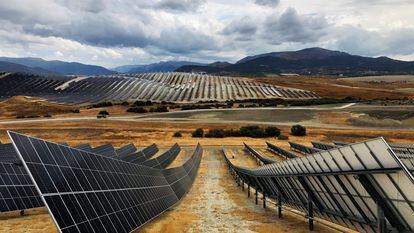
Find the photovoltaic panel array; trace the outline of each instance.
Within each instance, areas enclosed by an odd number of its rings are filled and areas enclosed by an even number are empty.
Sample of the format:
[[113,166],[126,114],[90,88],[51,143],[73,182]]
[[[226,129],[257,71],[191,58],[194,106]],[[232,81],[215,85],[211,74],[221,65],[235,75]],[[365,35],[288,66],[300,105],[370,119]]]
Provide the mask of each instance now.
[[304,154],[310,154],[317,153],[321,151],[320,149],[310,147],[300,144],[293,142],[289,142],[290,145],[292,149],[300,152]]
[[269,151],[270,151],[274,153],[287,159],[296,158],[297,156],[297,155],[289,151],[285,150],[282,148],[268,142],[265,143],[267,144]]
[[92,148],[90,144],[81,144],[73,147],[79,149],[83,150],[90,151]]
[[325,143],[319,142],[311,142],[314,148],[322,150],[328,150],[333,149],[338,147],[337,145],[333,145]]
[[13,163],[20,161],[19,160],[17,153],[16,153],[12,143],[7,143],[9,144],[0,144],[0,162],[4,162]]
[[308,156],[288,160],[251,169],[244,168],[233,165],[227,157],[223,148],[223,154],[233,175],[255,189],[274,199],[278,202],[306,213],[309,219],[313,221],[313,215],[360,232],[414,232],[414,177],[403,163],[382,138],[376,139],[316,153]]
[[156,144],[152,144],[152,145],[148,147],[143,149],[144,150],[137,151],[131,154],[125,155],[121,155],[120,158],[122,160],[128,162],[139,164],[153,157],[159,150]]
[[175,144],[168,150],[159,156],[155,158],[148,160],[145,161],[139,164],[153,168],[163,169],[168,167],[175,159],[177,157],[181,150],[180,146],[177,144]]
[[278,161],[267,157],[262,155],[254,149],[245,143],[244,144],[246,150],[249,154],[253,156],[256,161],[260,161],[261,164],[269,164],[273,163],[278,162]]
[[126,156],[130,154],[132,154],[137,151],[137,149],[134,144],[129,144],[127,145],[126,145],[118,149],[116,149],[116,153],[118,157],[122,157]]
[[23,210],[40,207],[44,206],[43,202],[28,174],[22,164],[18,164],[5,162],[0,162],[0,213],[19,210]]
[[[182,166],[188,175],[181,175],[179,179],[172,179],[167,180],[164,174],[168,172],[115,159],[30,137],[9,131],[9,135],[17,149],[18,153],[48,208],[51,213],[56,224],[61,232],[129,232],[139,227],[160,214],[178,202],[182,196],[175,193],[186,193],[190,188],[200,161],[202,151],[200,145],[189,161]],[[175,186],[180,187],[185,192],[177,192]],[[191,182],[187,181],[189,176]],[[172,172],[171,177],[176,173]]]
[[94,153],[102,155],[109,157],[116,157],[117,155],[115,151],[115,149],[112,144],[108,143],[109,144],[106,144],[93,148],[87,151]]

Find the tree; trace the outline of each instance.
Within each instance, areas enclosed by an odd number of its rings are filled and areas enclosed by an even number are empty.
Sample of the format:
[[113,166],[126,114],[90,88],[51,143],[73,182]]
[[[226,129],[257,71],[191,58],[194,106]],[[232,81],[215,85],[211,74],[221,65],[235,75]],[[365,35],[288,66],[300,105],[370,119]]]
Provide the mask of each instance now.
[[222,129],[211,129],[205,136],[205,137],[212,138],[224,138],[226,135],[224,130]]
[[174,137],[179,138],[177,137],[182,137],[182,136],[181,132],[175,132],[173,136]]
[[99,112],[99,115],[106,115],[104,116],[110,115],[108,111],[104,110],[103,110]]
[[291,129],[291,134],[295,136],[306,136],[306,128],[300,125],[293,125]]
[[265,129],[265,133],[267,137],[278,137],[280,134],[280,129],[276,127],[266,127]]
[[198,138],[202,138],[204,135],[204,130],[201,128],[196,129],[192,134],[192,137]]

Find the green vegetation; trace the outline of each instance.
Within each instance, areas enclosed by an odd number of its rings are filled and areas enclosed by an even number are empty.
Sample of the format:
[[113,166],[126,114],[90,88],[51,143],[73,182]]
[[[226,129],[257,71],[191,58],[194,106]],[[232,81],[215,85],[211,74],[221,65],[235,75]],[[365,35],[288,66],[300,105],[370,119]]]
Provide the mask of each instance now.
[[[268,127],[262,128],[258,126],[252,125],[254,126],[244,126],[237,130],[232,129],[228,130],[220,129],[212,129],[207,132],[204,136],[208,138],[214,138],[235,137],[245,137],[258,138],[277,137],[280,135],[280,131],[281,130],[276,127]],[[201,135],[199,130],[197,135]],[[197,130],[193,133],[193,137],[196,132]],[[200,130],[202,129],[197,129]]]
[[93,104],[92,107],[95,108],[108,107],[113,106],[112,102],[99,102],[101,103]]
[[173,137],[178,138],[182,137],[182,133],[180,132],[175,132],[173,136]]
[[300,125],[293,125],[291,129],[291,134],[295,136],[306,136],[306,128]]
[[200,138],[204,137],[204,130],[201,128],[196,129],[192,134],[192,137],[196,138]]
[[146,113],[149,111],[147,110],[143,107],[141,106],[137,106],[139,107],[132,107],[127,109],[127,112],[140,113]]
[[99,115],[106,116],[110,115],[108,111],[104,110],[102,111],[101,111],[97,114]]

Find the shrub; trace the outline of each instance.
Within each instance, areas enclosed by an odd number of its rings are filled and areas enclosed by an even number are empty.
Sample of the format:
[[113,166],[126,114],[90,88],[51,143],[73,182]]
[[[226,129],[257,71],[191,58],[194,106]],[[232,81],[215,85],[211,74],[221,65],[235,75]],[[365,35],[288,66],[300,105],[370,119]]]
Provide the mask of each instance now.
[[293,125],[291,129],[291,134],[295,136],[306,136],[306,128],[300,125]]
[[104,110],[102,111],[101,111],[97,114],[102,115],[110,115],[108,111]]
[[265,133],[267,137],[278,137],[280,134],[280,129],[276,127],[266,127],[265,129]]
[[266,137],[266,134],[264,130],[258,126],[245,126],[240,128],[240,132],[241,136],[247,137],[258,138],[262,138]]
[[146,113],[148,112],[145,108],[141,107],[130,107],[132,108],[128,108],[127,111],[127,112],[142,113]]
[[78,109],[72,109],[71,112],[74,113],[80,113],[80,110]]
[[182,136],[181,132],[175,132],[173,136],[174,137],[179,138],[177,137],[182,137]]
[[53,116],[49,114],[45,114],[44,117],[49,118]]
[[212,138],[224,138],[226,135],[224,130],[222,129],[211,129],[205,136],[205,137]]
[[276,138],[279,140],[289,140],[289,137],[285,135],[280,135]]
[[192,134],[192,137],[199,138],[203,137],[204,135],[204,130],[201,128],[196,129]]
[[128,106],[130,104],[126,101],[125,101],[120,104],[123,106]]
[[113,106],[112,102],[102,102],[92,105],[93,108],[108,107]]

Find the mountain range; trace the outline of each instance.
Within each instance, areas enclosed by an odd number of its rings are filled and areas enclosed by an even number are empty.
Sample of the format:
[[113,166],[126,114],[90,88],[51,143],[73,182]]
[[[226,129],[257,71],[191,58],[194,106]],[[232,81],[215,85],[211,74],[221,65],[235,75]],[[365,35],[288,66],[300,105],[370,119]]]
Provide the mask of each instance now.
[[156,63],[145,65],[129,65],[116,67],[110,70],[101,66],[90,65],[74,62],[66,62],[57,60],[49,61],[38,58],[18,58],[0,57],[0,71],[13,72],[21,72],[46,75],[52,74],[55,75],[107,75],[119,73],[169,72],[175,71],[180,72],[198,72],[228,75],[258,75],[289,74],[314,75],[342,75],[346,76],[365,75],[408,74],[414,74],[414,62],[402,61],[396,60],[386,57],[368,57],[360,56],[338,51],[334,51],[321,48],[308,48],[297,51],[275,52],[246,57],[234,63],[220,61],[209,64],[205,64],[188,61],[169,61]]
[[207,64],[205,64],[187,61],[164,61],[162,62],[145,65],[129,65],[116,67],[111,70],[122,73],[138,73],[157,72],[170,72],[175,70],[183,66],[191,65],[198,66],[203,66]]
[[221,74],[244,75],[258,75],[275,74],[292,73],[306,75],[346,75],[350,76],[357,75],[390,74],[414,74],[414,62],[401,61],[392,59],[387,57],[379,57],[375,58],[353,55],[344,52],[328,50],[321,48],[310,48],[297,51],[277,52],[269,53],[246,57],[233,64],[227,63],[219,66],[214,63],[202,66],[182,66],[175,71],[184,72],[201,72]]
[[[49,61],[39,58],[18,58],[0,57],[0,62],[3,62],[3,70],[0,66],[0,70],[10,72],[22,72],[38,74],[53,74],[76,75],[100,75],[115,74],[116,72],[112,71],[100,66],[92,65],[88,65],[80,63],[74,62],[65,62],[57,60]],[[21,66],[16,66],[16,64],[19,65]],[[6,65],[9,64],[9,66]]]

